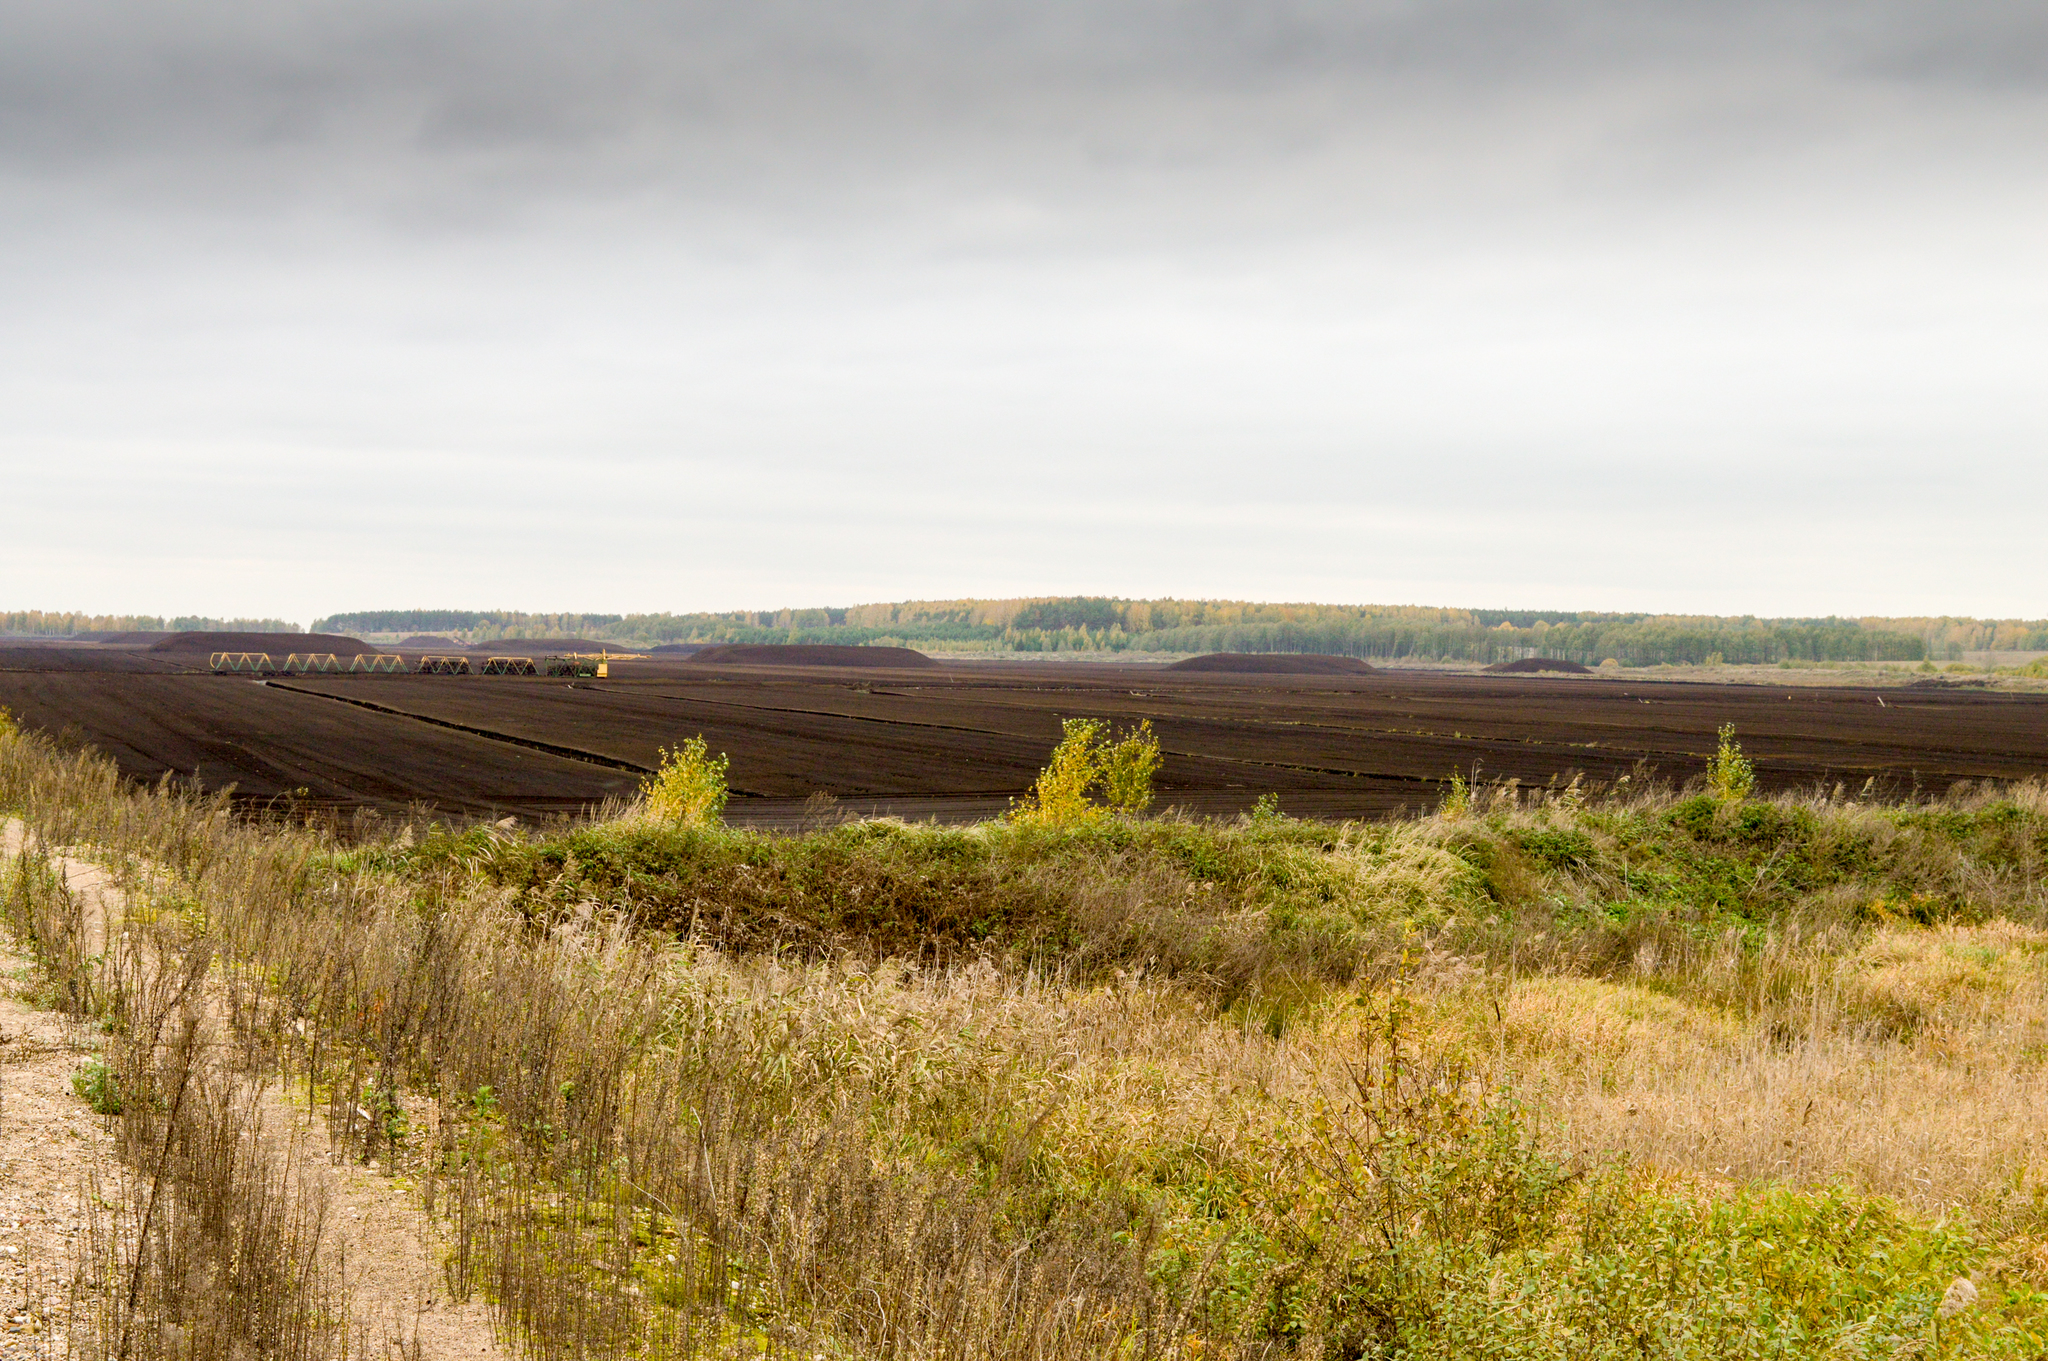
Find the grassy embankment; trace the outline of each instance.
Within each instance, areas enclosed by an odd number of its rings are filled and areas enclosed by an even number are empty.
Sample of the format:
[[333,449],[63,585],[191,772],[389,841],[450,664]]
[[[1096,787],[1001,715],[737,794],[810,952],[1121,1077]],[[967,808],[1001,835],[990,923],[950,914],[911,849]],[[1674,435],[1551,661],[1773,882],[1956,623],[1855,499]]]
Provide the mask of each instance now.
[[[316,830],[237,823],[220,803],[126,788],[106,763],[0,738],[0,804],[57,844],[121,865],[183,949],[229,959],[242,1043],[450,1222],[450,1283],[495,1298],[538,1355],[1007,1357],[2041,1355],[2048,1326],[2048,928],[2048,793],[2032,786],[1904,806],[1721,794],[1483,792],[1412,823],[1334,827],[1266,816],[1222,824],[1105,815],[945,829],[869,821],[783,838],[637,816],[536,837],[419,826],[345,845]],[[64,958],[42,878],[17,870],[8,915]]]

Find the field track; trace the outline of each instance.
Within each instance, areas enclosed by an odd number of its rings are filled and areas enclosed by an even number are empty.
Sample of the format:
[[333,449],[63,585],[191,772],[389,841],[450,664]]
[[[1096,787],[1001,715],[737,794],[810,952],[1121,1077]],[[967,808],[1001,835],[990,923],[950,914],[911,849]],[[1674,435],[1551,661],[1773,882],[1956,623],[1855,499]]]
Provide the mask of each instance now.
[[904,671],[810,667],[732,667],[682,661],[625,663],[607,680],[388,676],[220,677],[85,649],[22,648],[0,651],[0,702],[29,725],[96,745],[139,779],[175,772],[256,802],[292,797],[316,806],[397,811],[419,802],[464,815],[549,815],[628,795],[665,748],[697,734],[731,757],[733,822],[788,825],[822,792],[851,810],[965,821],[998,813],[1026,790],[1068,716],[1152,721],[1165,753],[1159,802],[1203,813],[1236,813],[1268,791],[1297,816],[1372,817],[1432,805],[1451,771],[1539,784],[1580,774],[1603,782],[1640,770],[1674,781],[1699,772],[1720,724],[1733,721],[1767,788],[1877,782],[1892,793],[2048,773],[2048,697],[1963,689],[1829,688],[1385,671],[1359,676],[1172,674],[1157,666],[1000,662]]

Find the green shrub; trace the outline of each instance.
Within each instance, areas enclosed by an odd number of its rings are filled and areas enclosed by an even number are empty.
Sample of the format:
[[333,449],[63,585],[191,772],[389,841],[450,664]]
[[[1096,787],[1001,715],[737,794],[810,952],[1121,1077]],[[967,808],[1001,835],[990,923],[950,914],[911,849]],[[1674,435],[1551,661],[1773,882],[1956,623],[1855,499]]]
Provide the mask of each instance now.
[[727,776],[729,760],[724,754],[711,758],[701,736],[689,738],[679,748],[661,750],[662,761],[657,772],[643,781],[640,793],[646,812],[657,821],[681,826],[696,827],[718,823],[728,797]]
[[1153,800],[1152,779],[1161,764],[1159,744],[1147,719],[1142,721],[1114,741],[1104,754],[1101,780],[1105,801],[1111,809],[1126,816],[1137,816],[1145,812]]
[[1596,853],[1593,841],[1584,831],[1568,828],[1541,827],[1515,831],[1509,839],[1533,859],[1550,869],[1561,870],[1588,866],[1594,861]]
[[72,1089],[96,1113],[109,1116],[121,1114],[123,1105],[118,1078],[111,1068],[100,1059],[88,1059],[71,1078]]
[[1470,814],[1472,805],[1470,789],[1462,774],[1453,773],[1443,791],[1438,810],[1438,816],[1449,821],[1456,821]]
[[1717,751],[1710,760],[1707,775],[1708,786],[1714,798],[1723,804],[1734,803],[1747,799],[1754,790],[1755,776],[1753,764],[1743,755],[1735,737],[1735,730],[1732,722],[1721,725]]
[[1027,798],[1012,810],[1011,821],[1060,828],[1077,827],[1109,815],[1136,816],[1145,812],[1152,800],[1151,778],[1161,764],[1160,748],[1147,720],[1119,734],[1101,719],[1069,719],[1062,722],[1063,736]]

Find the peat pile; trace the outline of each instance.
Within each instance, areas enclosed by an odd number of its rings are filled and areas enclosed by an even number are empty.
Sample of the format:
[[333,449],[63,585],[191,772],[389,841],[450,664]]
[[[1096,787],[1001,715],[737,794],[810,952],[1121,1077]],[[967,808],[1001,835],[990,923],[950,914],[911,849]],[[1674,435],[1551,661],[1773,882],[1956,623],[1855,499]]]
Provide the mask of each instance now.
[[1358,658],[1321,654],[1265,653],[1217,653],[1193,657],[1164,668],[1170,671],[1239,674],[1349,675],[1372,673],[1376,669]]
[[100,632],[79,633],[71,636],[76,641],[122,646],[148,646],[177,635],[170,632]]
[[280,654],[307,653],[349,656],[378,653],[381,649],[353,638],[318,633],[258,633],[204,631],[175,633],[152,645],[149,650],[154,653],[209,654],[215,652],[246,652]]
[[671,657],[691,655],[714,645],[701,643],[670,643],[655,646],[648,650],[651,654]]
[[1508,674],[1555,673],[1578,675],[1591,675],[1596,673],[1590,668],[1570,660],[1538,657],[1532,657],[1509,662],[1497,663],[1484,668],[1487,673]]
[[704,647],[689,655],[688,662],[731,665],[886,668],[934,668],[939,664],[924,654],[908,648],[821,644],[725,644]]

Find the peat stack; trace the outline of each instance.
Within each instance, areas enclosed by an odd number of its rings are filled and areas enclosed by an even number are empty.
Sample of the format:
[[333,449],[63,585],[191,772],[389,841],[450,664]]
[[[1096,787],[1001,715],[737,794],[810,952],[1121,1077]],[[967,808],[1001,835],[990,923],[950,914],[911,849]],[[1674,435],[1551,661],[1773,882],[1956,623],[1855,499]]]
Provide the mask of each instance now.
[[177,653],[208,654],[218,652],[275,654],[280,657],[293,653],[331,654],[346,657],[381,652],[380,648],[349,637],[315,633],[292,633],[195,631],[174,633],[148,648],[153,653]]

